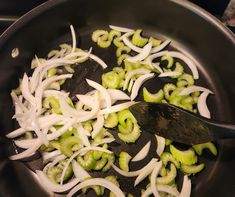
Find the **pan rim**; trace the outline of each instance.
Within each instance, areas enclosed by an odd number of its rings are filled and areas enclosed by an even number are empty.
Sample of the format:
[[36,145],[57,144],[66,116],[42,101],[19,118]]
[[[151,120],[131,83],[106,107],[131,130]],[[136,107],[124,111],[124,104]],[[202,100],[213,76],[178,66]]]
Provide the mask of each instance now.
[[[25,24],[29,21],[38,16],[38,15],[59,4],[71,0],[48,0],[48,1],[41,4],[32,9],[23,15],[7,28],[0,36],[0,49],[8,39],[13,34]],[[202,8],[195,4],[191,2],[183,0],[168,0],[171,2],[178,5],[183,7],[188,10],[192,12],[196,15],[200,17],[212,25],[213,25],[221,32],[232,42],[233,42],[235,46],[235,36],[231,30],[227,27],[218,19],[214,16]]]

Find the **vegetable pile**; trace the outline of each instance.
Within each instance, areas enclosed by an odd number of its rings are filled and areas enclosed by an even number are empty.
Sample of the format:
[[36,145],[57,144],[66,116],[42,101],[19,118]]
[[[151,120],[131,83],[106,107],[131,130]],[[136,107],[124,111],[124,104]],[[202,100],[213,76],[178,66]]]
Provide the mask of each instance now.
[[[198,70],[193,60],[178,51],[169,51],[164,49],[170,44],[170,40],[162,41],[153,37],[143,37],[141,29],[134,30],[115,26],[109,26],[111,30],[95,30],[90,38],[101,48],[116,47],[117,65],[107,72],[108,65],[99,57],[94,54],[92,48],[85,50],[76,47],[76,36],[73,26],[70,26],[72,37],[72,45],[61,44],[59,50],[53,50],[48,53],[48,57],[43,59],[36,56],[31,62],[32,75],[24,74],[19,87],[11,92],[15,108],[15,114],[13,118],[17,120],[19,128],[8,134],[7,138],[14,138],[14,144],[25,150],[9,158],[13,160],[21,159],[32,156],[37,150],[41,153],[45,168],[36,171],[37,176],[45,189],[51,192],[68,192],[67,196],[72,196],[80,192],[85,193],[91,188],[98,196],[104,195],[106,189],[110,190],[110,196],[133,196],[132,194],[123,192],[117,176],[107,174],[112,169],[122,176],[136,178],[133,184],[133,188],[137,186],[142,182],[146,183],[144,187],[140,187],[142,192],[141,196],[148,196],[152,194],[156,197],[167,195],[185,197],[191,194],[191,181],[189,176],[197,173],[204,169],[205,163],[198,163],[198,158],[202,153],[204,149],[209,149],[213,155],[217,156],[217,150],[214,144],[210,142],[193,146],[186,150],[179,149],[171,140],[156,136],[157,149],[156,154],[145,166],[137,170],[131,169],[131,163],[145,160],[152,146],[151,140],[143,146],[135,156],[124,150],[117,154],[110,144],[120,139],[123,143],[132,144],[137,143],[142,134],[141,128],[135,118],[128,109],[131,105],[135,104],[135,100],[140,93],[146,102],[160,102],[175,105],[195,113],[199,112],[202,116],[210,118],[210,112],[205,101],[209,95],[214,93],[208,89],[194,84],[199,77]],[[102,85],[90,79],[85,79],[87,83],[93,90],[84,94],[76,93],[76,99],[70,99],[70,93],[63,90],[63,83],[72,78],[76,68],[87,61],[93,61],[105,69],[101,77]],[[157,92],[151,92],[145,87],[141,88],[144,83],[154,78],[169,78],[169,83],[165,83]],[[183,172],[184,176],[181,190],[177,184],[176,178],[179,171]],[[94,178],[92,172],[100,172],[102,176]]]

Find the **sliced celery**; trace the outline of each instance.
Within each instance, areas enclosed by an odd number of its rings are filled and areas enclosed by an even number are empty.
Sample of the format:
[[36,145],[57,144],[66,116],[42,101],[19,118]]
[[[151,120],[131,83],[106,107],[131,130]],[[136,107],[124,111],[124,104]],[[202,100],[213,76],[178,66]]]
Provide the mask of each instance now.
[[167,100],[169,100],[172,92],[176,89],[176,86],[175,85],[171,83],[168,83],[164,85],[163,89],[164,95]]
[[148,42],[148,39],[147,38],[143,38],[141,35],[142,30],[141,29],[137,29],[133,35],[132,38],[132,43],[137,46],[142,47]]
[[47,170],[47,175],[50,180],[55,183],[59,183],[60,181],[61,174],[63,170],[57,166],[54,166],[50,168]]
[[165,67],[170,68],[173,66],[174,62],[174,61],[173,57],[166,55],[165,55],[161,57],[161,61],[167,61],[167,66]]
[[203,170],[205,166],[205,164],[203,163],[196,165],[186,165],[182,164],[180,169],[181,169],[182,172],[186,174],[195,174]]
[[117,126],[118,124],[118,117],[116,113],[111,113],[111,115],[110,113],[106,119],[105,118],[104,126],[107,128],[113,128]]
[[82,146],[81,141],[79,137],[75,136],[70,136],[66,138],[62,138],[60,141],[60,149],[61,151],[64,155],[69,157],[73,155],[72,147],[75,145],[80,144],[80,149]]
[[194,150],[191,148],[187,150],[183,151],[180,150],[175,147],[176,146],[170,145],[170,151],[173,156],[175,159],[183,164],[188,165],[192,165],[196,163],[198,158],[197,157],[195,154]]
[[161,40],[156,39],[152,37],[150,37],[148,41],[150,43],[151,42],[153,47],[156,47],[160,45],[161,44]]
[[120,37],[121,36],[121,32],[115,30],[111,30],[108,35],[108,40],[112,42],[115,37]]
[[175,165],[171,163],[170,167],[170,171],[168,171],[166,176],[161,177],[157,177],[156,182],[158,184],[160,184],[167,185],[171,183],[175,180],[177,173],[177,171]]
[[129,171],[129,163],[132,157],[126,152],[121,152],[119,155],[119,165],[121,169],[125,171]]
[[102,168],[102,172],[106,172],[111,169],[112,165],[115,161],[115,157],[113,153],[112,154],[104,153],[103,153],[102,157],[104,154],[104,158],[105,156],[108,160],[108,161],[104,167]]
[[121,47],[118,47],[116,51],[116,56],[119,57],[123,54],[126,54],[130,52],[131,50],[129,47],[125,46]]
[[166,167],[168,162],[172,162],[177,168],[180,168],[180,163],[174,158],[172,154],[168,152],[164,152],[164,154],[163,152],[160,158],[164,165],[165,165]]
[[211,142],[209,142],[201,144],[193,145],[193,148],[198,155],[201,155],[204,149],[209,149],[209,150],[215,157],[217,154],[217,149],[215,145]]
[[145,86],[143,89],[143,97],[146,102],[161,102],[161,101],[164,97],[164,93],[162,89],[161,88],[158,92],[154,93],[150,93],[146,88]]
[[96,160],[94,159],[92,151],[87,152],[84,156],[85,157],[80,156],[80,154],[77,158],[77,161],[83,169],[88,170],[88,171],[94,168],[96,164]]
[[119,133],[118,132],[118,137],[123,141],[127,143],[132,143],[136,142],[136,140],[140,137],[141,133],[140,127],[136,124],[135,123],[133,129],[129,134]]
[[119,87],[120,81],[120,77],[116,72],[112,71],[105,73],[102,75],[102,85],[106,88],[115,89]]

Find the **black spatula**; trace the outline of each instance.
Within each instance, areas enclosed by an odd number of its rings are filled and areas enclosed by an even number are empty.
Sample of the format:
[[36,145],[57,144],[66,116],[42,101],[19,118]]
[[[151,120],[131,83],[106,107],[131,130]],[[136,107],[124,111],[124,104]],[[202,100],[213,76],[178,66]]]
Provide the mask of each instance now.
[[210,120],[196,114],[187,111],[178,107],[167,104],[158,103],[138,102],[138,103],[130,107],[130,110],[133,114],[137,120],[143,131],[150,132],[172,140],[186,144],[198,144],[210,141],[226,138],[235,138],[235,125]]

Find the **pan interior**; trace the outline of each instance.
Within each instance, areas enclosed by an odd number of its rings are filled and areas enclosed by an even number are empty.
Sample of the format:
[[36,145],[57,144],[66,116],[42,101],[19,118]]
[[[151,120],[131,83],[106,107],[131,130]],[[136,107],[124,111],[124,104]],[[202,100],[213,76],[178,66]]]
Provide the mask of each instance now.
[[[132,1],[126,1],[127,7],[123,9],[123,14],[119,14],[117,8],[119,2],[114,0],[111,8],[108,6],[110,1],[104,1],[103,7],[95,1],[83,1],[75,3],[75,1],[71,4],[62,3],[55,8],[51,8],[50,12],[46,12],[24,25],[14,38],[9,39],[9,44],[5,46],[1,49],[2,64],[0,68],[0,78],[2,83],[0,84],[1,94],[2,112],[5,116],[1,120],[1,130],[6,132],[12,130],[16,125],[11,119],[12,114],[11,101],[9,95],[11,89],[17,87],[18,82],[17,79],[22,76],[23,71],[28,71],[30,61],[36,53],[40,57],[45,57],[48,52],[52,49],[56,49],[58,45],[65,42],[70,44],[71,38],[69,28],[70,23],[74,25],[78,36],[77,37],[78,47],[85,49],[93,48],[93,53],[97,55],[101,58],[109,65],[109,69],[116,65],[115,51],[114,47],[106,49],[100,49],[91,40],[91,33],[97,29],[106,29],[110,23],[125,27],[135,28],[142,28],[146,35],[151,35],[163,39],[167,38],[172,40],[170,49],[181,51],[189,55],[196,62],[199,69],[200,78],[196,84],[201,85],[210,89],[215,93],[215,96],[210,96],[208,102],[212,113],[212,117],[221,120],[226,119],[229,109],[226,105],[226,97],[221,84],[223,84],[218,76],[217,69],[220,59],[215,63],[215,67],[208,63],[212,55],[206,56],[201,52],[197,52],[199,49],[205,53],[211,48],[206,46],[206,38],[211,37],[208,31],[202,43],[198,37],[204,32],[198,31],[196,36],[196,29],[205,24],[203,22],[198,24],[197,18],[192,17],[191,20],[180,21],[184,14],[186,18],[190,13],[179,6],[169,2],[165,3],[160,0],[155,2],[150,0],[148,4],[141,6],[142,2],[135,1],[140,4],[135,10],[132,6]],[[208,188],[212,187],[218,181],[219,163],[223,150],[223,143],[216,143],[220,154],[215,158],[208,153],[204,154],[199,161],[206,164],[206,169],[197,175],[192,177],[193,187],[192,192],[193,196],[207,196],[211,194]],[[100,76],[103,71],[100,66],[91,61],[78,67],[77,68],[73,78],[66,83],[63,88],[70,91],[72,96],[77,93],[84,93],[90,90],[88,86],[84,81],[84,77],[92,79],[100,82]],[[151,157],[156,156],[155,152],[156,148],[155,138],[149,134],[143,132],[141,137],[138,143],[128,146],[118,141],[112,146],[117,156],[120,151],[125,151],[129,152],[133,155],[139,150],[151,139],[152,143],[150,155],[142,162],[137,162],[129,167],[134,170],[147,163]],[[120,182],[123,190],[131,193],[139,197],[141,184],[137,188],[133,188],[133,183],[134,179],[127,179],[116,174],[120,177]],[[143,84],[152,91],[158,90],[164,83],[169,82],[167,79],[155,79]],[[178,13],[181,17],[175,19],[178,26],[163,17],[164,13],[159,7],[164,7],[165,12],[169,17],[173,17]],[[20,50],[20,57],[14,61],[9,55],[11,50],[17,46]],[[148,10],[151,5],[159,11],[156,14],[154,11],[143,13],[141,17],[139,15],[142,9]],[[195,22],[195,26],[189,31],[183,29],[188,27],[192,21]],[[78,8],[88,12],[76,12]],[[94,196],[94,193],[90,192],[90,196]],[[152,18],[156,19],[159,16],[158,20],[153,21]],[[31,165],[30,168],[35,168],[35,165]],[[116,173],[110,170],[109,174]],[[199,41],[202,46],[200,49],[199,45]],[[209,39],[207,45],[211,44]],[[183,180],[179,178],[180,183]],[[67,10],[71,10],[69,14]],[[210,26],[208,30],[212,30]],[[195,40],[191,38],[195,36]]]

